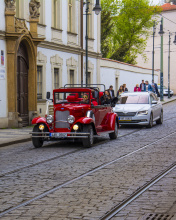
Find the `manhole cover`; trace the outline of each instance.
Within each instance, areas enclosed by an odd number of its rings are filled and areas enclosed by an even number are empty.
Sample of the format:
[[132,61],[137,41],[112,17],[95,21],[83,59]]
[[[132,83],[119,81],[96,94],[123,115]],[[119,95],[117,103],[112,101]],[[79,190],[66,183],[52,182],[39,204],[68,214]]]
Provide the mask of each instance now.
[[162,214],[158,214],[154,213],[152,214],[148,214],[142,217],[144,218],[141,220],[170,220],[173,216],[174,215]]

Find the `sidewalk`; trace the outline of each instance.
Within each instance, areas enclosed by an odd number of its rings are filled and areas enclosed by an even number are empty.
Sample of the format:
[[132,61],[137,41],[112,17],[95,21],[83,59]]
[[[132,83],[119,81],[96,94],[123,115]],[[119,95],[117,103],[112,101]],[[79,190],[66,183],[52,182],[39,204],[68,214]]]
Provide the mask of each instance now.
[[[31,134],[28,133],[31,132],[33,128],[33,126],[28,126],[28,127],[12,129],[0,129],[0,147],[2,147],[18,143],[26,142],[31,140]],[[166,97],[164,97],[164,101],[162,101],[162,103],[163,105],[169,102],[176,100],[176,96],[174,96],[169,99]]]

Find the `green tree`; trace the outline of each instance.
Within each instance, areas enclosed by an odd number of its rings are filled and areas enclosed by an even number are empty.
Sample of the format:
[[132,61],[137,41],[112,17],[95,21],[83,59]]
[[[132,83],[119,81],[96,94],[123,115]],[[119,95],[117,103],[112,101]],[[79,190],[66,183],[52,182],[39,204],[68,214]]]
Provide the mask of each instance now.
[[102,9],[102,13],[101,34],[102,45],[101,45],[103,57],[112,59],[132,64],[135,64],[138,54],[142,54],[145,58],[144,50],[145,50],[147,40],[150,34],[150,30],[153,25],[154,19],[153,21],[153,16],[161,11],[159,7],[155,6],[149,6],[149,0],[123,0],[119,1],[115,0],[101,0]]

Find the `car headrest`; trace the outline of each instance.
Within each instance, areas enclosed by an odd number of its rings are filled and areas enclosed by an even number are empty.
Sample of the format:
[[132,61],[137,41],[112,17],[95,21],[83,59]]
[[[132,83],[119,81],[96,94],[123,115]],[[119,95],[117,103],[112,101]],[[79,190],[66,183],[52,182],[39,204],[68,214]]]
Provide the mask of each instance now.
[[99,99],[102,95],[103,96],[104,93],[103,92],[99,92]]
[[76,101],[76,96],[75,96],[69,95],[71,96],[67,96],[67,101]]

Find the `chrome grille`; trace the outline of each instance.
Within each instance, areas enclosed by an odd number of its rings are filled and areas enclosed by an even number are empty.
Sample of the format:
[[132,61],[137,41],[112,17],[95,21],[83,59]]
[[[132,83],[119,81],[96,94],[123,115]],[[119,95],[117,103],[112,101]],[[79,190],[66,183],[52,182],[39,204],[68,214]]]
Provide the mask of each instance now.
[[55,115],[56,117],[55,127],[58,128],[69,128],[69,123],[67,121],[68,117],[70,114],[70,112],[68,111],[56,111]]
[[135,116],[136,114],[136,112],[126,112],[128,113],[121,112],[117,112],[118,116]]

